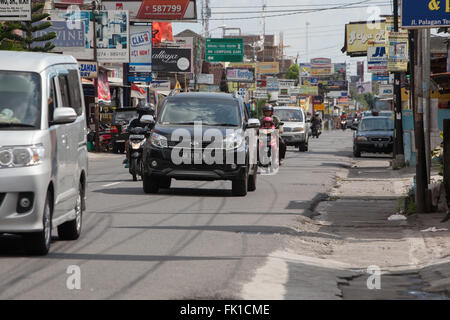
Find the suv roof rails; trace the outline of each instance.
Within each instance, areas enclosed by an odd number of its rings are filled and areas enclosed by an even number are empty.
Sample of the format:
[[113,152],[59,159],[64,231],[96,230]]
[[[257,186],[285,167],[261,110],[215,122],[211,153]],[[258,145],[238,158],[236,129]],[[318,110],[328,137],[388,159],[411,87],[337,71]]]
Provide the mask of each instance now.
[[175,89],[172,89],[169,94],[168,97],[175,96],[178,92],[179,94],[179,90]]

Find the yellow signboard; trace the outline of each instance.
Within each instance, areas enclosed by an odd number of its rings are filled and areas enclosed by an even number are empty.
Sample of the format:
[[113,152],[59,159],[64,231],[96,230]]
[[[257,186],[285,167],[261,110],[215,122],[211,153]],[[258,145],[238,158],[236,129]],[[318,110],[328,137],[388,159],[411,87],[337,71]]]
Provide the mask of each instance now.
[[346,41],[347,53],[363,53],[367,52],[369,41],[384,42],[386,41],[385,32],[385,22],[378,22],[371,24],[365,22],[360,23],[352,23],[346,25]]
[[256,73],[259,74],[266,74],[270,75],[271,74],[278,74],[279,72],[279,62],[258,62],[256,66]]

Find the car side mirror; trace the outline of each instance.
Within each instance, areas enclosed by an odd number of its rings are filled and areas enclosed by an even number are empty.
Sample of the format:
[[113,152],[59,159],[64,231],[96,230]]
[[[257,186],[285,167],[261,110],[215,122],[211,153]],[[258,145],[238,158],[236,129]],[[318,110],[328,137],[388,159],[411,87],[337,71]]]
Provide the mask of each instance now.
[[77,115],[74,109],[72,108],[64,107],[60,107],[55,109],[53,115],[53,120],[49,123],[52,125],[65,124],[72,123],[77,119]]
[[248,129],[259,128],[261,125],[259,120],[257,119],[252,118],[248,120],[246,127]]
[[145,124],[152,125],[156,124],[155,123],[154,117],[150,115],[146,115],[142,116],[142,117],[140,121],[141,122]]

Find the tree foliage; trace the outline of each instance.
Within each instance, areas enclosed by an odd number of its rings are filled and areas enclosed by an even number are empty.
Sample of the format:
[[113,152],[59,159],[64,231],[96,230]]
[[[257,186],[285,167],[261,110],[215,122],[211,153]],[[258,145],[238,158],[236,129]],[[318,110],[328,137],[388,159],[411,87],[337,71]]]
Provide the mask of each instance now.
[[[46,35],[35,37],[34,33],[38,31],[44,30],[52,26],[51,21],[42,21],[51,16],[47,13],[43,13],[42,10],[44,6],[44,3],[37,3],[32,6],[32,17],[31,21],[17,22],[14,21],[10,22],[5,22],[0,29],[0,49],[5,50],[24,51],[47,52],[51,51],[55,46],[49,41],[57,37],[55,32],[46,33]],[[44,45],[35,45],[39,42],[45,42]],[[17,30],[22,31],[21,34],[16,33]]]
[[297,80],[298,82],[300,70],[299,65],[295,64],[292,64],[288,69],[285,75],[285,78],[288,79]]

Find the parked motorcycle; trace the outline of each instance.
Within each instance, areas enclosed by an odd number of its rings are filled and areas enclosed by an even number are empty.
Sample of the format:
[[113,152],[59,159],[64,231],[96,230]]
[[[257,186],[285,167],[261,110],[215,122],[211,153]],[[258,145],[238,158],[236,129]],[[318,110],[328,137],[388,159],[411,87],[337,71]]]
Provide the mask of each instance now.
[[129,158],[130,156],[129,172],[133,177],[133,181],[137,181],[137,176],[140,176],[142,179],[143,171],[143,163],[142,161],[143,147],[146,141],[146,139],[150,130],[148,128],[136,127],[130,130],[129,141]]

